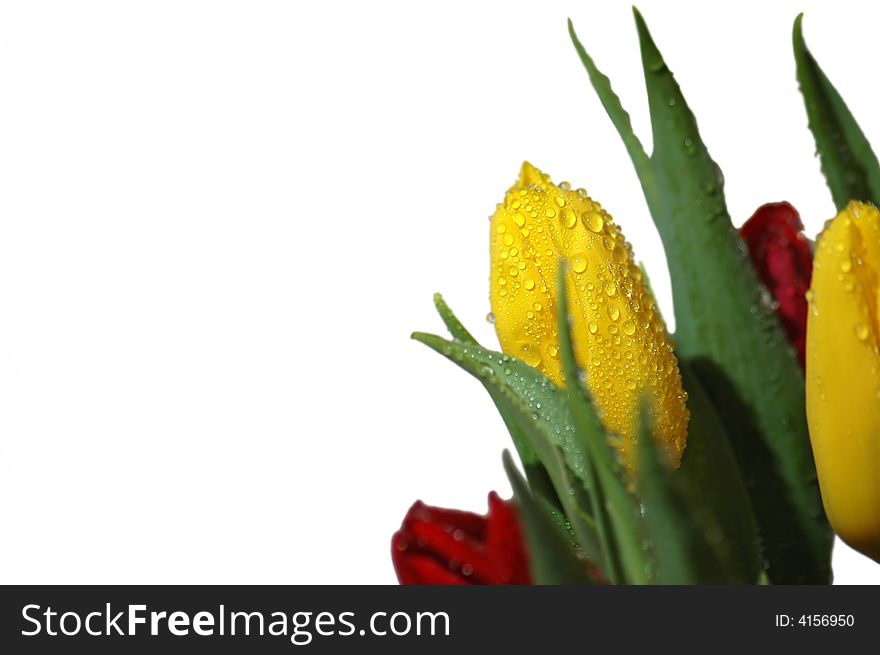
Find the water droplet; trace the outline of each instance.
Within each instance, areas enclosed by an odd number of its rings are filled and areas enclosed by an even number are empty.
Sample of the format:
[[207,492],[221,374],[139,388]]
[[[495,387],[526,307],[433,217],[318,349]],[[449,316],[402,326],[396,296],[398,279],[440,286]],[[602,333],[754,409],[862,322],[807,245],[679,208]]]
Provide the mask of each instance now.
[[524,281],[524,285],[525,289],[529,290],[533,290],[535,286],[535,281],[531,279],[527,279]]
[[560,195],[556,195],[555,200],[556,204],[560,207],[564,207],[565,205],[565,199]]
[[565,227],[569,229],[574,228],[577,222],[577,215],[572,209],[568,207],[562,210],[560,219],[562,223]]
[[498,234],[502,234],[506,232],[506,225],[502,224],[499,224],[496,229],[496,230]]
[[867,325],[861,323],[856,326],[856,335],[859,340],[864,341],[868,340],[869,334],[869,330]]
[[507,284],[507,281],[505,277],[499,277],[498,281],[498,285],[503,286]]
[[511,277],[515,277],[518,275],[519,271],[517,267],[513,266],[511,266],[508,271]]
[[513,221],[518,227],[522,227],[525,223],[525,217],[520,213],[516,213],[513,217]]
[[554,218],[556,215],[556,211],[553,207],[548,207],[545,212],[545,215],[549,218]]
[[623,328],[626,335],[631,336],[634,334],[636,329],[634,323],[630,320],[626,320],[623,325]]
[[852,270],[852,261],[848,258],[843,260],[840,264],[840,268],[842,272],[847,273]]
[[614,321],[618,320],[620,316],[620,312],[617,306],[613,304],[609,304],[607,308],[607,312],[609,317]]
[[541,359],[540,353],[538,351],[530,342],[526,342],[521,344],[520,352],[522,360],[528,365],[532,367],[536,367],[540,363]]
[[629,390],[635,390],[636,388],[636,383],[633,379],[629,379],[626,381],[626,385]]
[[588,265],[588,261],[587,256],[583,253],[578,253],[572,256],[571,262],[571,266],[575,273],[580,274],[584,273],[586,270]]
[[589,332],[592,334],[596,334],[598,330],[598,325],[595,321],[590,321],[588,326]]
[[601,232],[604,226],[604,221],[600,213],[588,210],[582,213],[581,217],[584,224],[589,230],[595,233]]
[[513,236],[509,234],[505,234],[502,239],[502,243],[506,246],[510,246],[513,244],[514,240]]
[[495,315],[491,312],[489,312],[486,316],[486,321],[491,324],[495,324]]
[[542,307],[542,305],[541,304],[536,302],[536,303],[533,304],[533,309],[536,311],[541,311]]

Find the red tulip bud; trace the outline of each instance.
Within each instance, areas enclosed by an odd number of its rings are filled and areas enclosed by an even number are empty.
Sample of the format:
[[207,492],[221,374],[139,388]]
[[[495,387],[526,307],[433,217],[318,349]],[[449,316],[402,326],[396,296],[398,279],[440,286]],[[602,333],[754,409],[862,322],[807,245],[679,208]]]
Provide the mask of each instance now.
[[807,302],[805,296],[810,284],[812,269],[812,254],[809,242],[803,233],[803,226],[796,208],[786,202],[763,204],[741,228],[740,233],[747,245],[750,257],[757,274],[775,300],[776,311],[788,340],[796,352],[802,368],[805,364],[805,342],[807,315]]
[[418,501],[410,508],[399,531],[392,537],[392,559],[400,583],[406,585],[529,584],[531,579],[518,517],[514,504],[500,499],[493,491],[489,496],[489,513],[486,517],[471,513],[428,506]]

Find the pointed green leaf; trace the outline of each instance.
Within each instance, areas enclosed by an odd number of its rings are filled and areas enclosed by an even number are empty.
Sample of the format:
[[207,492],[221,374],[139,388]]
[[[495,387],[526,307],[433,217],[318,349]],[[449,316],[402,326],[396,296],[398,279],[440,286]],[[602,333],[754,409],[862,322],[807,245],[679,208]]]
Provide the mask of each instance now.
[[589,559],[602,567],[604,563],[599,548],[595,525],[590,515],[591,504],[584,490],[588,488],[586,457],[581,444],[573,437],[574,429],[564,394],[548,379],[539,372],[515,358],[470,344],[446,340],[438,336],[422,333],[413,333],[413,338],[430,347],[479,379],[490,392],[505,420],[510,420],[536,457],[536,461],[544,467],[580,545]]
[[617,130],[641,178],[650,178],[649,159],[640,141],[633,131],[631,120],[612,87],[609,78],[600,71],[581,43],[575,31],[572,21],[568,19],[568,25],[569,35],[580,58],[589,76],[590,80],[614,126]]
[[455,340],[474,345],[479,345],[477,341],[456,316],[447,304],[440,293],[435,293],[433,297],[435,308],[452,336]]
[[557,284],[557,320],[561,358],[565,375],[566,393],[575,429],[573,438],[584,441],[584,450],[589,453],[590,481],[589,491],[593,504],[593,514],[606,565],[605,572],[613,583],[643,584],[650,582],[639,513],[635,499],[628,491],[626,475],[620,464],[618,453],[611,444],[591,399],[586,393],[581,383],[581,373],[576,364],[569,318],[569,304],[565,283],[568,265],[564,262],[559,268]]
[[837,209],[842,210],[851,199],[880,204],[880,166],[870,144],[840,95],[814,59],[803,38],[802,25],[803,13],[795,19],[793,31],[793,44],[798,80],[806,108],[810,129],[814,136],[823,171]]
[[[822,582],[829,581],[831,534],[823,513],[806,427],[802,373],[771,309],[763,299],[763,292],[727,211],[721,174],[701,138],[693,115],[637,10],[635,14],[651,117],[654,146],[648,169],[635,162],[649,208],[664,245],[672,283],[679,356],[689,361],[726,429],[744,478],[761,532],[770,580],[777,583]],[[597,87],[597,93],[611,115],[607,92]]]
[[653,165],[658,197],[652,212],[664,243],[672,279],[679,353],[690,361],[726,427],[745,478],[761,528],[771,581],[794,583],[829,581],[831,535],[823,513],[806,425],[802,372],[770,307],[762,300],[761,287],[726,210],[721,174],[700,137],[696,121],[639,13],[635,12],[654,135]]
[[[531,488],[535,494],[545,506],[561,527],[567,529],[561,504],[553,488],[551,479],[537,457],[514,417],[505,411],[502,400],[491,385],[484,385],[492,398],[510,434],[518,453]],[[456,316],[440,294],[436,293],[434,297],[435,308],[454,339],[463,343],[480,346],[477,341]]]
[[584,565],[577,557],[575,552],[554,525],[552,520],[531,494],[524,480],[517,470],[508,452],[504,450],[503,463],[514,492],[514,497],[522,523],[529,557],[531,574],[535,584],[554,585],[588,585],[592,583]]

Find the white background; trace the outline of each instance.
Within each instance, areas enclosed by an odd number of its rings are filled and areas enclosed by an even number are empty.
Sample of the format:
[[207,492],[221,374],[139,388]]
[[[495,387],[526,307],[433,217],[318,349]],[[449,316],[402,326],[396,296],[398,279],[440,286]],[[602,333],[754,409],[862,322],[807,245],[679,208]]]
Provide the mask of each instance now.
[[[499,460],[509,438],[479,383],[407,337],[413,329],[441,331],[430,296],[439,289],[482,342],[496,343],[488,323],[488,218],[525,159],[587,190],[616,216],[647,268],[670,325],[671,299],[663,255],[631,166],[568,40],[565,18],[571,16],[591,54],[610,77],[649,146],[647,108],[629,2],[434,3],[380,2],[3,2],[0,10],[0,582],[221,583],[393,582],[388,540],[413,500],[483,511],[488,490],[509,491]],[[703,136],[726,175],[730,211],[739,223],[763,202],[787,199],[799,208],[810,233],[833,214],[796,85],[789,36],[794,15],[804,9],[807,41],[875,144],[880,145],[875,35],[880,10],[855,2],[642,2],[641,9],[700,121]],[[839,545],[834,562],[839,582],[880,581],[880,568]]]

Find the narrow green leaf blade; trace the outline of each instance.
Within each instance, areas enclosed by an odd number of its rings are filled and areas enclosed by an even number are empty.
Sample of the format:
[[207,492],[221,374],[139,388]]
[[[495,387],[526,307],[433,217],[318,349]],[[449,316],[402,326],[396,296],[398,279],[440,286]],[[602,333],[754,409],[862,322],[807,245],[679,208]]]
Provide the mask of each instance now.
[[445,301],[440,293],[435,293],[433,297],[434,304],[437,311],[450,333],[455,340],[474,345],[479,345],[477,341],[461,322],[454,313]]
[[803,35],[802,25],[803,13],[795,19],[793,30],[793,46],[798,80],[807,113],[809,127],[813,134],[822,169],[836,206],[839,211],[851,200],[880,203],[880,164],[867,139],[839,93],[824,73],[807,47]]
[[776,583],[821,583],[829,581],[831,534],[823,513],[806,425],[803,375],[762,290],[727,211],[721,174],[700,136],[695,119],[640,15],[635,12],[654,137],[652,160],[654,195],[645,194],[666,251],[673,289],[679,356],[688,359],[727,429],[761,529],[769,578]]
[[575,552],[560,533],[542,507],[532,496],[525,481],[516,468],[508,452],[504,450],[503,459],[504,467],[513,488],[515,501],[522,521],[529,558],[532,577],[535,584],[554,585],[588,585],[592,583],[583,563],[577,557]]
[[582,386],[580,373],[575,360],[569,317],[569,303],[565,281],[567,266],[565,262],[559,268],[557,283],[557,321],[560,345],[560,354],[565,375],[566,394],[575,429],[575,439],[584,441],[584,450],[589,453],[589,465],[591,470],[589,491],[593,502],[593,514],[607,567],[605,572],[614,583],[644,584],[650,582],[648,561],[644,545],[641,522],[635,499],[628,491],[626,475],[620,464],[618,453],[609,442],[609,437],[590,398]]
[[539,372],[515,358],[470,344],[446,340],[435,335],[414,332],[413,338],[430,347],[480,380],[490,392],[505,420],[510,420],[520,436],[535,455],[535,461],[544,467],[580,545],[589,559],[601,567],[603,563],[597,544],[596,528],[591,515],[591,505],[584,490],[589,487],[586,457],[580,443],[573,438],[574,429],[564,394],[548,379]]
[[623,141],[633,163],[639,173],[640,179],[644,176],[650,177],[649,159],[640,141],[634,132],[629,114],[623,107],[612,87],[609,78],[599,70],[577,36],[572,21],[568,19],[568,28],[570,37],[581,61],[587,72],[592,85],[608,115]]
[[[484,384],[504,422],[520,457],[526,476],[533,491],[558,521],[561,527],[565,528],[566,522],[563,518],[563,509],[552,484],[550,477],[529,443],[516,419],[506,408],[502,400],[492,385]],[[477,341],[458,318],[439,293],[435,293],[433,300],[437,311],[453,338],[461,343],[479,346]]]

